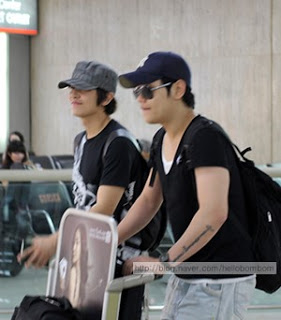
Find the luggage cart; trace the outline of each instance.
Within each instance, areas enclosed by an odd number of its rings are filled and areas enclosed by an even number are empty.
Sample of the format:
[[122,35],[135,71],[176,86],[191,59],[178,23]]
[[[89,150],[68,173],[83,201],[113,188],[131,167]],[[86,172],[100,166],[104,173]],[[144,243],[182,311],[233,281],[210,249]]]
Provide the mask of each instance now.
[[120,278],[113,279],[114,275],[117,247],[117,228],[115,220],[111,217],[99,214],[91,213],[71,208],[68,208],[64,214],[61,222],[56,255],[55,259],[50,264],[48,277],[46,294],[52,296],[66,296],[77,309],[82,313],[83,319],[102,320],[113,320],[118,319],[120,300],[123,289],[145,284],[154,280],[154,275],[150,274],[132,275]]

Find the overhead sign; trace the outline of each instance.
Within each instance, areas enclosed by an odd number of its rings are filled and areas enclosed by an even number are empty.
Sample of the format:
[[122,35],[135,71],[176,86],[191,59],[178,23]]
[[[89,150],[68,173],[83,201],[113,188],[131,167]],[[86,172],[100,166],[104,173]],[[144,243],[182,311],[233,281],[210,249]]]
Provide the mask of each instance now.
[[35,35],[38,33],[37,20],[37,0],[0,0],[0,32],[5,32],[10,33],[30,35]]

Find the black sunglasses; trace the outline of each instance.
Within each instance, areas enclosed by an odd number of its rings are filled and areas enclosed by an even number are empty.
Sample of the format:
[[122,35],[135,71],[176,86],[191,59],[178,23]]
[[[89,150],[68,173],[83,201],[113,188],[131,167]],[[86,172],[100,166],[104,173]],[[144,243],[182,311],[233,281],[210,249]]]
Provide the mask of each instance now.
[[143,85],[136,87],[133,91],[133,95],[134,93],[135,98],[138,98],[141,94],[143,98],[148,99],[152,99],[153,97],[153,91],[157,90],[164,87],[170,86],[172,83],[173,82],[170,82],[163,84],[156,87],[149,87],[149,85]]

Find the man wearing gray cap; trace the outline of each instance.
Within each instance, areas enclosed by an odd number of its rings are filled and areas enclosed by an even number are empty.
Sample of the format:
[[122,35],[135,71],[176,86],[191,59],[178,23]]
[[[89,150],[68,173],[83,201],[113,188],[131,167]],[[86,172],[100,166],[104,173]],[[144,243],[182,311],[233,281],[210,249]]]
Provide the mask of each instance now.
[[[116,101],[114,97],[117,84],[117,73],[107,66],[95,61],[80,61],[76,66],[70,79],[59,82],[58,88],[69,88],[69,97],[73,115],[81,119],[85,130],[76,136],[74,146],[73,189],[74,201],[76,208],[113,216],[119,222],[131,204],[139,194],[141,190],[137,190],[138,181],[143,180],[141,168],[143,160],[134,140],[124,136],[117,136],[108,143],[112,133],[122,130],[129,134],[127,130],[110,116],[116,109]],[[55,252],[57,240],[57,233],[48,237],[38,237],[33,240],[32,246],[26,249],[18,260],[27,258],[26,267],[33,265],[37,267],[44,266]],[[141,318],[141,312],[144,287],[140,286],[135,288],[124,290],[121,301],[119,319],[132,319],[137,320]],[[137,241],[137,237],[119,247],[116,270],[116,276],[121,276],[122,264],[126,258],[139,255],[141,251],[135,244],[131,248],[130,243]],[[107,149],[104,155],[105,144]]]

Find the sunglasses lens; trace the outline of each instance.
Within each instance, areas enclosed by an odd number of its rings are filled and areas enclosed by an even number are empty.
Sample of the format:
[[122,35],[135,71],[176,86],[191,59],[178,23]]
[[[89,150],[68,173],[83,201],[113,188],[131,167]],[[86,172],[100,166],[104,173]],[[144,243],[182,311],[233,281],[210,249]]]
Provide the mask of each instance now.
[[153,96],[152,93],[151,89],[147,86],[140,86],[142,87],[138,87],[133,91],[135,98],[138,98],[141,94],[143,98],[148,99],[152,99]]

